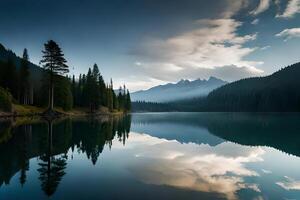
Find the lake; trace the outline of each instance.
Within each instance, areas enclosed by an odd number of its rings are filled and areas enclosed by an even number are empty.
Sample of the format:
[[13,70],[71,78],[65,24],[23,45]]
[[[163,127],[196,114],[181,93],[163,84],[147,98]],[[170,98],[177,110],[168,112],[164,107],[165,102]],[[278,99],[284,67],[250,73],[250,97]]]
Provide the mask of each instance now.
[[91,118],[60,119],[52,122],[48,122],[37,119],[27,119],[5,120],[0,121],[0,199],[10,200],[23,199],[129,199],[226,199],[232,200],[241,199],[261,200],[266,199],[300,199],[300,114],[258,113],[142,113],[119,117],[112,117],[106,116]]

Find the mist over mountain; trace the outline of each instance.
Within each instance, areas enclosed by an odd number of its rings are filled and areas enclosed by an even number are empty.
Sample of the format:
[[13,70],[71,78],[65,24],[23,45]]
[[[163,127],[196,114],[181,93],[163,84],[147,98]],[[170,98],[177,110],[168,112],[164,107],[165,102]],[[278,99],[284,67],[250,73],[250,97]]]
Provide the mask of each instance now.
[[180,100],[206,96],[213,90],[217,88],[226,84],[227,82],[220,79],[211,76],[208,80],[204,80],[198,79],[192,81],[183,79],[176,83],[170,83],[153,87],[147,90],[143,90],[132,93],[131,97],[133,102],[134,101],[159,102],[167,102]]

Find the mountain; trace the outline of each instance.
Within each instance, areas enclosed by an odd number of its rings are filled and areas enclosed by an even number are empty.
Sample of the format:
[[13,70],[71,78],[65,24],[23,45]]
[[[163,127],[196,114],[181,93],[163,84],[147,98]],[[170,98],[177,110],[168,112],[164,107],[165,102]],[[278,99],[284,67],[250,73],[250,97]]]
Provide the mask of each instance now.
[[227,83],[220,79],[211,76],[208,80],[204,80],[198,79],[193,81],[185,80],[181,80],[175,84],[171,83],[166,84],[153,87],[147,90],[138,91],[131,94],[132,101],[136,101],[157,102],[168,102],[180,100],[206,96],[213,90]]
[[202,107],[203,110],[218,111],[243,111],[266,112],[274,111],[279,112],[283,111],[286,112],[300,112],[300,63],[297,63],[277,71],[270,76],[244,79],[223,86],[215,90],[208,95]]
[[243,79],[235,82],[229,83],[218,88],[209,93],[207,96],[188,99],[165,103],[155,103],[157,104],[142,102],[135,102],[131,105],[133,106],[133,111],[138,112],[150,111],[155,112],[173,111],[196,112],[208,112],[212,111],[221,112],[300,112],[300,63],[297,63],[280,70],[268,76]]

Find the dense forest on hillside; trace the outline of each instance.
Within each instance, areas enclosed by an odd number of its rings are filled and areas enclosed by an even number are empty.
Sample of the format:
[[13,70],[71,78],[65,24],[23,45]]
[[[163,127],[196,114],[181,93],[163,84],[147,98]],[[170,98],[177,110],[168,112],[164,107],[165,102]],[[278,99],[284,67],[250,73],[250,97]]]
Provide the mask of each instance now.
[[214,90],[206,97],[202,97],[171,102],[160,104],[141,102],[133,102],[133,111],[137,112],[142,111],[150,111],[163,112],[165,109],[173,111],[184,111],[193,112],[214,111],[219,112],[223,111],[234,112],[299,112],[300,110],[300,63],[297,63],[280,70],[269,76],[243,79],[220,87]]
[[299,77],[300,73],[300,63],[297,63],[280,70],[269,76],[263,77],[243,79],[221,87],[211,92],[205,100],[203,107],[204,108],[210,111],[267,111],[287,111],[291,112],[300,111],[300,81]]
[[129,92],[125,86],[121,87],[116,94],[113,89],[113,81],[111,80],[109,84],[105,83],[97,64],[88,69],[87,74],[80,74],[77,78],[73,75],[72,77],[67,75],[69,66],[66,65],[67,61],[64,59],[64,55],[58,44],[51,40],[45,43],[45,48],[42,52],[44,57],[41,61],[42,67],[36,66],[30,62],[28,50],[24,49],[22,58],[19,57],[10,50],[6,50],[4,46],[0,44],[0,111],[8,112],[12,111],[12,104],[31,105],[53,109],[51,105],[62,108],[63,110],[68,111],[75,107],[85,108],[90,112],[95,112],[103,107],[110,111],[121,111],[128,112],[131,108],[131,102]]

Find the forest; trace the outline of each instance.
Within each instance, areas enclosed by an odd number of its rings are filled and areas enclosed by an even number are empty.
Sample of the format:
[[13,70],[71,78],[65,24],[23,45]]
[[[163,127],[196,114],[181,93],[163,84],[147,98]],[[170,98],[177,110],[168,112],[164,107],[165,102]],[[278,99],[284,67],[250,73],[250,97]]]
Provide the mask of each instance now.
[[131,108],[130,94],[125,85],[120,87],[117,92],[114,90],[112,78],[109,83],[105,83],[97,64],[95,64],[89,68],[86,74],[81,74],[77,77],[68,74],[70,68],[67,64],[63,51],[55,41],[49,40],[44,45],[42,52],[42,58],[40,62],[41,67],[35,65],[30,62],[28,50],[25,48],[21,58],[15,55],[12,51],[7,49],[0,43],[0,111],[5,112],[14,112],[14,105],[18,105],[42,107],[49,111],[55,108],[59,108],[65,111],[70,111],[75,108],[81,108],[87,112],[92,113],[96,113],[104,110],[108,112],[129,112]]

